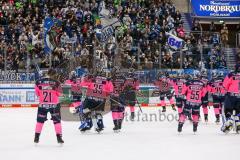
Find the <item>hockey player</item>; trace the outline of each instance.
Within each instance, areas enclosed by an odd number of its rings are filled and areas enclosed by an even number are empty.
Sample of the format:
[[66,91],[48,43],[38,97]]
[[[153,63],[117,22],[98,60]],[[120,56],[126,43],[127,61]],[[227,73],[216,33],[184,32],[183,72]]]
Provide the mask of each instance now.
[[[221,129],[224,133],[229,133],[234,126],[234,122],[235,124],[237,133],[240,133],[240,64],[237,64],[235,68],[235,71],[230,73],[224,80],[223,85],[227,91],[226,98],[224,104],[224,110],[226,121],[223,125]],[[234,113],[235,110],[235,115]]]
[[208,88],[209,93],[212,95],[213,100],[214,114],[215,112],[216,121],[214,121],[218,124],[220,121],[220,111],[222,108],[223,103],[224,103],[226,91],[224,87],[223,86],[224,76],[222,74],[218,74],[215,72],[214,71],[212,75],[212,79],[209,83]]
[[130,115],[130,120],[134,121],[135,115],[135,107],[137,100],[137,93],[136,93],[139,89],[139,81],[135,76],[133,72],[129,72],[127,75],[123,88],[123,90],[125,94],[125,105],[126,105],[130,107],[131,117]]
[[[202,102],[202,107],[204,115],[204,121],[207,122],[208,122],[208,102],[209,104],[208,95],[208,91],[207,91],[205,96],[203,97]],[[201,73],[201,80],[204,84],[207,89],[209,81],[208,79],[207,72],[206,69],[205,71],[204,69]]]
[[178,128],[178,132],[182,132],[182,128],[186,119],[186,117],[190,114],[192,114],[193,124],[193,132],[195,133],[197,130],[200,112],[200,108],[202,103],[202,98],[205,96],[206,92],[205,84],[201,81],[199,79],[199,73],[195,73],[195,74],[192,80],[187,81],[186,84],[183,89],[183,92],[186,96],[186,103],[180,116],[179,121]]
[[[82,113],[85,115],[90,115],[95,129],[98,133],[102,131],[104,127],[103,122],[103,118],[101,113],[104,111],[105,103],[107,98],[109,97],[113,90],[113,86],[111,81],[109,81],[106,77],[100,76],[95,76],[93,77],[92,77],[86,81],[86,80],[81,83],[81,86],[86,87],[86,97],[83,103]],[[88,121],[85,122],[86,125],[81,125],[80,128],[81,131],[85,131],[91,129],[91,126],[88,126]]]
[[176,110],[174,105],[173,94],[171,90],[172,89],[171,86],[172,88],[170,77],[169,79],[169,75],[166,71],[166,73],[161,72],[158,74],[158,78],[154,83],[154,85],[159,89],[160,95],[161,104],[162,108],[162,112],[166,112],[166,105],[165,98],[166,96],[169,101],[170,101],[170,105],[171,105],[173,110],[175,111]]
[[125,76],[120,73],[116,70],[112,72],[112,76],[113,92],[111,96],[111,101],[110,99],[111,104],[112,118],[113,118],[114,128],[113,127],[114,132],[118,132],[120,131],[122,127],[122,123],[124,118],[124,113],[125,109],[124,100],[125,98],[124,93],[123,91],[126,80]]
[[71,107],[74,107],[75,108],[80,106],[81,102],[82,93],[81,92],[81,79],[78,79],[76,75],[76,72],[74,71],[73,70],[70,74],[68,81],[67,79],[65,83],[66,84],[71,86],[71,90],[72,100]]
[[174,91],[175,95],[176,105],[178,109],[178,111],[179,117],[182,112],[183,107],[184,105],[185,99],[185,95],[183,95],[183,88],[186,82],[186,80],[183,76],[182,73],[180,73],[177,78],[176,78],[172,80],[172,84]]
[[35,135],[34,142],[37,143],[39,142],[39,139],[44,123],[47,119],[47,113],[50,112],[54,125],[57,138],[57,142],[62,144],[64,142],[62,138],[62,133],[61,118],[60,111],[59,96],[61,95],[62,91],[60,84],[61,83],[57,81],[52,78],[56,73],[55,70],[51,69],[47,72],[47,76],[43,77],[40,79],[36,81],[35,90],[36,95],[39,97],[39,104],[37,114],[37,121],[35,131]]
[[76,108],[75,109],[75,113],[79,113],[80,121],[81,123],[79,129],[82,132],[84,132],[91,129],[93,125],[92,120],[91,113],[89,110],[87,113],[83,113],[83,102],[85,101],[87,88],[89,85],[90,82],[91,84],[94,80],[94,76],[90,74],[88,74],[84,76],[82,80],[80,85],[82,93],[81,104]]

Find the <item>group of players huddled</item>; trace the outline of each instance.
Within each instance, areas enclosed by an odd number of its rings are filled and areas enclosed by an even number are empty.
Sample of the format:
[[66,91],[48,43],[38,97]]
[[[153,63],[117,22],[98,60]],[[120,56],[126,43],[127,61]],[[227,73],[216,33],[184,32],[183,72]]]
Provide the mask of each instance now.
[[[169,100],[172,109],[176,111],[175,105],[179,115],[178,132],[181,132],[186,118],[193,122],[193,132],[196,133],[200,117],[200,108],[202,107],[204,115],[204,120],[208,122],[208,114],[209,94],[213,99],[213,106],[216,119],[216,123],[220,123],[221,116],[223,124],[221,129],[225,134],[234,129],[240,134],[240,65],[236,65],[236,69],[226,76],[217,72],[213,72],[211,81],[208,80],[207,72],[203,71],[196,71],[193,75],[178,73],[177,77],[170,77],[167,72],[159,72],[154,84],[159,92],[162,110],[162,112],[166,112],[166,106],[165,98]],[[104,129],[103,116],[106,111],[106,103],[110,102],[110,109],[112,116],[114,127],[114,132],[120,132],[124,118],[125,109],[128,105],[131,113],[130,118],[133,122],[135,115],[135,106],[140,106],[136,98],[139,90],[139,81],[132,70],[121,71],[119,67],[114,67],[111,71],[111,75],[107,75],[102,71],[97,71],[93,73],[89,73],[82,77],[77,77],[74,71],[70,73],[69,79],[63,84],[71,86],[72,101],[71,106],[75,108],[74,113],[79,114],[80,120],[80,125],[79,130],[84,133],[94,127],[95,131],[99,133]],[[62,136],[61,118],[59,97],[62,96],[62,88],[60,83],[54,77],[56,73],[55,69],[50,69],[47,74],[36,81],[35,91],[40,103],[38,108],[34,142],[38,143],[42,128],[44,123],[47,119],[47,113],[50,112],[55,128],[58,143],[64,143]]]

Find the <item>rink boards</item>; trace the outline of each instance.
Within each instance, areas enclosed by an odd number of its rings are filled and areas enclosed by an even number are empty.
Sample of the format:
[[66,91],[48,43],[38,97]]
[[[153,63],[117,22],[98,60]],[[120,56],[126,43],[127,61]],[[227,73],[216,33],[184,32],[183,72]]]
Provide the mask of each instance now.
[[[34,84],[0,84],[0,107],[20,108],[23,107],[37,107],[38,101],[38,99],[34,91]],[[142,107],[161,107],[160,102],[159,93],[154,85],[140,85],[140,90],[137,96],[138,102]],[[63,87],[65,98],[69,96],[69,86],[63,86]],[[168,106],[169,102],[166,98],[166,102]],[[68,97],[68,101],[70,101]]]

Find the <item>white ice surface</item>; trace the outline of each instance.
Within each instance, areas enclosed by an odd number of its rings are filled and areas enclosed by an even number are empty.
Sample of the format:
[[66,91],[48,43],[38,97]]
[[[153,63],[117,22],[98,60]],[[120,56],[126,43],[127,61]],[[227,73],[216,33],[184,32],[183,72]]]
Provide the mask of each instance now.
[[[36,109],[0,109],[0,160],[41,160],[45,159],[58,160],[70,160],[77,159],[81,160],[88,159],[121,160],[182,160],[206,160],[210,159],[215,160],[235,160],[239,158],[240,142],[240,135],[232,133],[228,135],[220,133],[220,126],[213,123],[214,119],[211,112],[211,121],[207,125],[202,122],[199,127],[198,132],[195,136],[192,132],[192,127],[191,123],[187,122],[184,127],[182,134],[178,135],[177,131],[177,121],[171,122],[166,121],[160,122],[148,122],[142,121],[142,115],[139,122],[124,122],[122,133],[114,134],[112,130],[112,126],[111,114],[106,115],[104,118],[106,128],[102,134],[97,134],[93,131],[86,134],[81,134],[78,129],[78,122],[63,122],[63,137],[65,141],[64,146],[60,147],[56,142],[54,130],[51,120],[46,122],[39,143],[36,147],[33,143],[33,139],[36,115]],[[158,109],[154,108],[148,108],[143,110],[145,114],[154,113],[158,113]],[[173,113],[168,109],[168,113]]]

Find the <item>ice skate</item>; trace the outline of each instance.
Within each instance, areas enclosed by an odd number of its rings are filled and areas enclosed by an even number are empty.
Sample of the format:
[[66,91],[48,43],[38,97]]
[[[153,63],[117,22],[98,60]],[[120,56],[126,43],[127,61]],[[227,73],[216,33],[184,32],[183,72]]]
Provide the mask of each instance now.
[[193,129],[194,135],[197,131],[198,123],[196,122],[194,122],[193,125]]
[[206,114],[205,113],[204,118],[205,123],[208,123],[208,115]]
[[163,105],[162,110],[163,113],[166,112],[166,107],[164,106]]
[[113,129],[114,133],[118,133],[120,131],[119,124],[118,120],[114,120],[114,128]]
[[135,119],[135,112],[131,112],[130,119],[132,121],[136,120]]
[[36,143],[39,143],[40,133],[35,133],[34,142],[34,143],[38,144]]
[[233,128],[233,120],[230,119],[226,121],[224,125],[223,123],[222,129],[221,127],[222,132],[226,133],[226,134],[230,132]]
[[219,115],[217,116],[216,117],[215,123],[218,125],[220,124],[220,119]]
[[57,141],[59,144],[63,144],[64,142],[62,138],[62,135],[60,134],[55,135],[57,136]]
[[173,111],[177,111],[175,105],[171,105]]
[[181,133],[182,132],[182,128],[184,123],[180,122],[179,121],[178,128],[178,133]]

